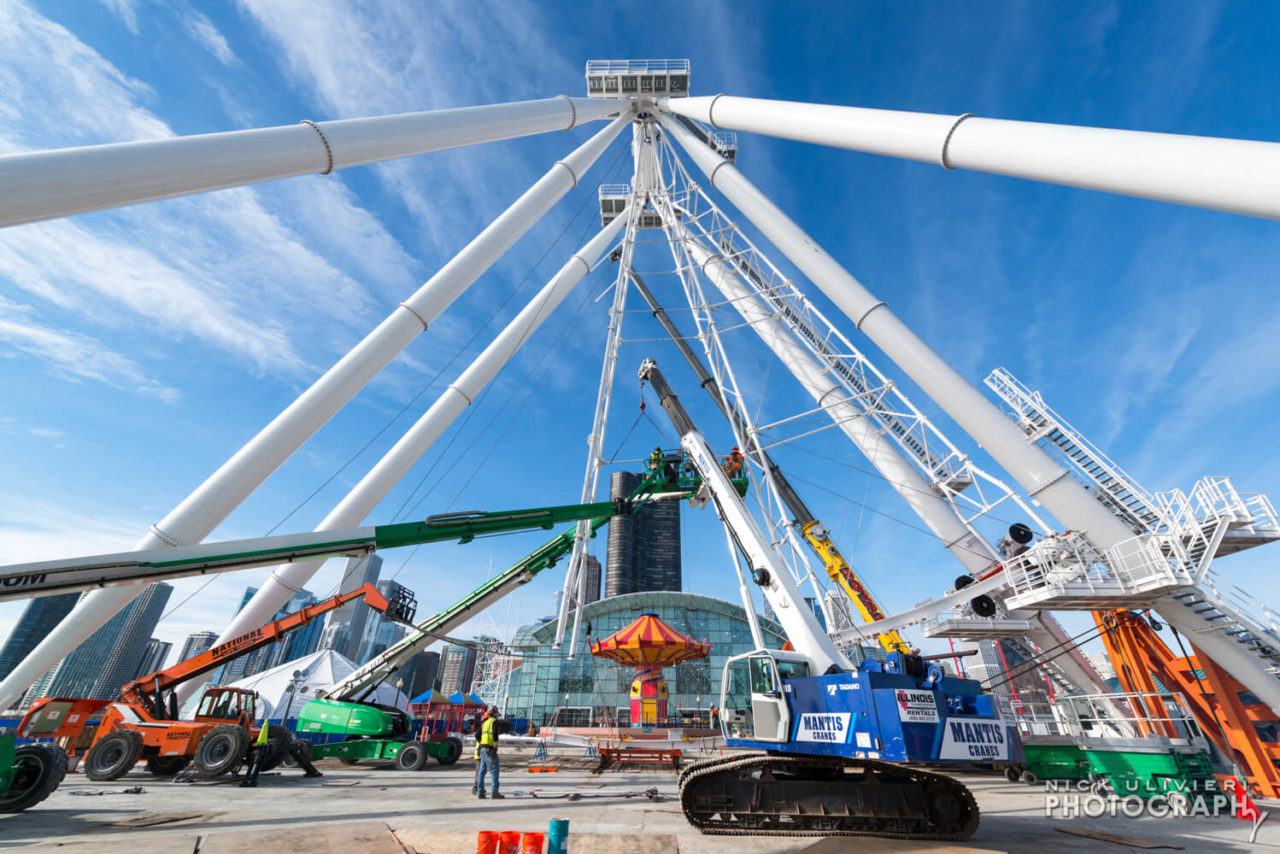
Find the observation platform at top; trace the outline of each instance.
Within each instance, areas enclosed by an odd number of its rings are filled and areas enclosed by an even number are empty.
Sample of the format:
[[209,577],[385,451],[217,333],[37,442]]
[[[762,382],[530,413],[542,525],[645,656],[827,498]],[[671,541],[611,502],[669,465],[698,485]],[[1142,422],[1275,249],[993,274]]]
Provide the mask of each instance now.
[[612,60],[589,60],[586,65],[587,98],[652,97],[687,97],[689,92],[690,61],[686,59],[637,59]]

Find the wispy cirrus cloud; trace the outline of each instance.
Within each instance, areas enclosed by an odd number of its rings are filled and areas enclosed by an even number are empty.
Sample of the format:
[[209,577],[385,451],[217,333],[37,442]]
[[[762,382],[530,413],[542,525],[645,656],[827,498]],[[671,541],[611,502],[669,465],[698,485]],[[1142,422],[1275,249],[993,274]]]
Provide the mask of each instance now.
[[39,323],[30,307],[0,298],[0,339],[11,351],[0,347],[0,358],[12,356],[15,350],[37,358],[55,375],[75,381],[90,380],[172,403],[179,399],[180,393],[149,376],[135,361],[88,336],[72,332],[61,331]]
[[135,0],[100,0],[98,1],[113,14],[135,35],[139,33]]
[[[145,327],[153,334],[177,340],[194,339],[226,353],[254,371],[301,377],[330,362],[376,322],[382,310],[375,292],[401,299],[413,274],[412,258],[339,179],[303,179],[290,182],[288,189],[236,189],[0,231],[0,280],[79,317],[95,331],[76,330],[90,341],[111,330]],[[7,94],[0,112],[0,152],[169,136],[171,127],[148,107],[155,94],[60,26],[17,2],[0,8],[0,88]]]
[[[555,96],[538,84],[548,79],[580,80],[580,74],[539,27],[536,6],[524,3],[497,4],[445,2],[428,11],[417,4],[393,1],[366,8],[330,0],[240,0],[240,6],[280,49],[284,70],[297,86],[330,113],[325,118],[344,118]],[[380,180],[425,231],[428,247],[453,252],[485,222],[481,212],[493,209],[488,200],[512,201],[535,174],[550,166],[552,159],[534,165],[525,154],[484,147],[468,152],[440,152],[427,157],[381,164],[373,167]]]
[[183,20],[184,26],[191,37],[203,46],[224,65],[231,66],[237,63],[237,57],[224,36],[208,18],[194,8],[189,8],[183,14]]

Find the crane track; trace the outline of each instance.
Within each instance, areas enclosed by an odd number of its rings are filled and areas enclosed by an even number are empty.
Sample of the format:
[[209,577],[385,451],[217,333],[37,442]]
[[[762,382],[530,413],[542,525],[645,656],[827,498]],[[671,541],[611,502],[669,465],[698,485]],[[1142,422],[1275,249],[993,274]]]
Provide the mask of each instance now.
[[[687,819],[705,835],[856,836],[920,840],[963,840],[973,835],[981,819],[976,800],[965,786],[950,777],[921,769],[876,760],[807,756],[790,756],[758,752],[697,762],[682,770],[679,780],[680,803]],[[788,811],[761,809],[763,786],[820,781],[828,796],[841,780],[851,787],[841,797],[859,794],[849,801],[862,801],[865,795],[880,797],[882,777],[899,790],[896,805],[899,815],[861,815],[833,813],[827,805],[819,803],[813,811],[805,812],[803,803],[790,803]],[[708,785],[718,782],[724,787],[739,784],[751,787],[751,797],[725,811],[707,805]],[[954,799],[960,813],[941,828],[929,818],[923,804],[927,792]],[[913,815],[901,815],[905,797],[922,805]],[[862,779],[856,781],[844,774],[849,768],[861,769]],[[772,779],[775,771],[784,774],[781,780]],[[760,770],[760,779],[751,775]],[[814,780],[805,780],[806,771]]]

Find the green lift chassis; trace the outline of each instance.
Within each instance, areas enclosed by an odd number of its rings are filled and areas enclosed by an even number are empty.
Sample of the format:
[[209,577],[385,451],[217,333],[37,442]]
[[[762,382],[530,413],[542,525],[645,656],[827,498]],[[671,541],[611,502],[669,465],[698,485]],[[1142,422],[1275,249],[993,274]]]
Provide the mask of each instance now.
[[1090,780],[1100,783],[1120,797],[1134,796],[1146,799],[1205,790],[1213,778],[1212,764],[1207,751],[1194,746],[1150,743],[1151,739],[1073,739],[1069,737],[1024,738],[1024,752],[1029,775],[1023,779],[1032,784],[1047,780],[1074,781]]
[[[367,682],[337,696],[309,701],[299,713],[297,732],[310,735],[341,736],[345,740],[313,745],[314,758],[334,757],[346,762],[395,760],[399,769],[418,769],[428,756],[447,766],[458,760],[463,745],[457,737],[435,735],[436,740],[414,740],[414,722],[402,710],[361,701],[359,697],[371,694],[377,683]],[[449,608],[423,622],[409,636],[383,654],[402,662],[572,552],[576,534],[576,525],[563,530],[551,540],[475,590]],[[593,537],[618,512],[631,512],[647,494],[678,492],[692,498],[701,484],[681,467],[678,452],[668,453],[666,465],[650,474],[622,503],[599,505],[603,513],[589,520],[589,535]],[[376,659],[363,667],[379,673],[378,682],[386,680],[395,670],[385,668],[378,672]],[[744,477],[733,480],[738,492],[745,492],[748,484]],[[400,753],[410,744],[416,753],[401,758]]]

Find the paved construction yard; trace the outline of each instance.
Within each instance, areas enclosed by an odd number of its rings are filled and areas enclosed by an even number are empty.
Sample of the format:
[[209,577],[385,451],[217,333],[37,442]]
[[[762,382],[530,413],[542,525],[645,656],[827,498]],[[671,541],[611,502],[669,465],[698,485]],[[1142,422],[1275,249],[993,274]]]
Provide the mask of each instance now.
[[[323,762],[324,779],[307,780],[290,768],[263,778],[258,789],[241,789],[232,782],[189,784],[165,782],[138,771],[115,783],[95,784],[73,773],[47,801],[26,813],[0,817],[0,849],[121,854],[145,852],[254,852],[276,854],[337,852],[383,854],[474,851],[476,830],[545,830],[551,817],[567,817],[571,823],[571,851],[634,854],[670,852],[1012,851],[1019,852],[1178,850],[1199,852],[1280,850],[1280,805],[1272,804],[1275,820],[1263,823],[1255,844],[1248,844],[1250,823],[1227,818],[1080,818],[1069,820],[1045,818],[1043,791],[992,777],[966,776],[984,812],[978,834],[962,845],[892,842],[881,840],[703,836],[687,825],[675,801],[675,774],[658,770],[614,770],[593,777],[586,759],[575,754],[552,759],[559,772],[534,774],[526,771],[528,750],[504,753],[503,801],[479,801],[469,794],[473,768],[467,759],[448,769],[432,764],[418,774]],[[656,787],[659,799],[625,796]],[[1099,840],[1097,832],[1118,835],[1130,843]],[[1063,828],[1096,834],[1092,837],[1068,835]],[[134,795],[125,791],[139,785],[146,791]]]

